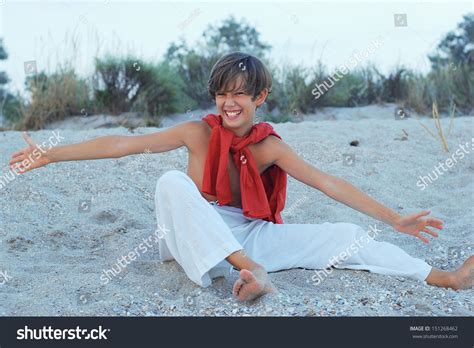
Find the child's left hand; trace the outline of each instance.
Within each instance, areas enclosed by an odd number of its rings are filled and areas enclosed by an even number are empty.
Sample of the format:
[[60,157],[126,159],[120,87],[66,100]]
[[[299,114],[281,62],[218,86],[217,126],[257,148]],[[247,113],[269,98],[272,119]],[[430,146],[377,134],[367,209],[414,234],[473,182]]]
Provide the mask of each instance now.
[[394,229],[400,232],[415,236],[427,244],[430,241],[420,233],[424,232],[434,237],[438,237],[438,233],[434,232],[426,227],[429,226],[434,227],[440,230],[443,228],[443,221],[435,218],[421,218],[431,213],[431,210],[426,210],[419,213],[415,213],[410,215],[400,217],[400,219],[393,225]]

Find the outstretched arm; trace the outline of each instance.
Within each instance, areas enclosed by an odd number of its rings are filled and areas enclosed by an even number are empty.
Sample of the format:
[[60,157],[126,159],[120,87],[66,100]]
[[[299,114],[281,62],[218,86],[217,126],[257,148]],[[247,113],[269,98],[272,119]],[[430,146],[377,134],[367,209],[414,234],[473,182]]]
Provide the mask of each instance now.
[[267,140],[274,155],[273,162],[297,180],[319,190],[331,198],[340,202],[358,211],[390,225],[397,231],[415,236],[427,244],[429,240],[419,232],[424,232],[438,238],[438,234],[427,227],[430,226],[438,229],[442,229],[443,221],[435,218],[422,218],[431,212],[428,210],[406,216],[402,216],[393,210],[385,206],[358,189],[350,183],[342,179],[323,172],[318,169],[300,157],[285,143],[274,137],[268,137]]
[[134,154],[138,154],[148,150],[153,153],[157,153],[169,151],[183,146],[187,146],[188,139],[199,129],[199,123],[195,121],[189,121],[181,123],[169,128],[151,134],[131,136],[123,136],[115,135],[99,137],[95,139],[79,143],[68,145],[58,146],[47,149],[43,148],[39,145],[25,132],[23,134],[27,147],[12,154],[11,160],[9,162],[10,167],[18,169],[19,173],[24,173],[33,169],[41,167],[51,163],[65,161],[91,160],[109,158],[117,158]]

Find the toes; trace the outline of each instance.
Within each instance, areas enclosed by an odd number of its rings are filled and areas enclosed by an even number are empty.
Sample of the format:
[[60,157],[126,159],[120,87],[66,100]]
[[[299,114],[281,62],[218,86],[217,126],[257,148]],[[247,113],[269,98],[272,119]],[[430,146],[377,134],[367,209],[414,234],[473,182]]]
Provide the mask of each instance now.
[[257,280],[255,276],[251,271],[244,269],[243,268],[240,272],[240,280],[241,278],[244,282],[248,283],[257,281]]
[[243,268],[240,272],[240,278],[234,283],[233,290],[233,295],[242,301],[251,300],[263,294],[265,289],[265,282],[264,278],[260,279],[253,273],[249,270]]
[[248,298],[248,294],[245,292],[240,292],[238,296],[238,300],[241,301],[246,301]]
[[255,297],[252,291],[249,291],[252,289],[248,289],[248,285],[244,284],[243,287],[245,287],[240,291],[238,295],[238,299],[241,301],[248,301],[254,298]]
[[238,297],[239,293],[241,288],[244,283],[242,279],[238,279],[234,284],[233,289],[233,295],[236,297]]

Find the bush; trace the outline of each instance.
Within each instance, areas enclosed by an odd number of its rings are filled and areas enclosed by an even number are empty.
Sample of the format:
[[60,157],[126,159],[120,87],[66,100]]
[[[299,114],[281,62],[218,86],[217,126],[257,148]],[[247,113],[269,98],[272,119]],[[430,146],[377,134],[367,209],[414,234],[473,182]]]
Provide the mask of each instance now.
[[188,48],[184,40],[180,43],[170,45],[166,54],[166,59],[176,72],[176,75],[179,76],[183,84],[183,90],[184,94],[194,101],[199,108],[207,108],[213,105],[214,101],[209,94],[207,88],[208,80],[212,67],[217,61],[220,55],[218,53],[209,55],[199,54],[196,50]]
[[405,106],[415,110],[418,114],[431,113],[431,106],[433,98],[431,94],[433,89],[433,87],[429,80],[421,74],[411,73],[408,75],[407,96]]
[[277,114],[282,114],[282,119],[289,119],[303,113],[312,112],[315,108],[315,104],[314,97],[311,93],[312,85],[311,72],[309,69],[298,66],[291,65],[287,65],[281,68],[272,67],[273,83],[272,92],[267,99],[266,103],[269,111],[277,110]]
[[461,64],[454,69],[450,67],[439,68],[429,73],[427,78],[431,81],[433,98],[437,103],[440,110],[446,111],[451,109],[452,104],[455,104],[458,109],[468,112],[474,105],[474,66],[471,66],[466,63],[465,64]]
[[455,104],[457,109],[469,113],[474,104],[474,70],[467,64],[462,64],[454,70],[452,67],[438,68],[425,75],[410,73],[407,79],[406,105],[421,113],[430,113],[432,103],[436,102],[440,111],[450,111]]
[[17,123],[21,120],[24,107],[21,102],[20,96],[15,96],[9,93],[4,93],[6,94],[2,99],[0,103],[1,110],[0,111],[0,116],[1,114],[8,125],[13,125]]
[[141,90],[145,86],[150,84],[150,78],[152,74],[153,68],[149,65],[138,59],[132,57],[122,58],[113,57],[109,55],[103,59],[95,58],[95,72],[93,77],[94,85],[94,95],[99,109],[115,114],[130,111],[132,105],[137,98]]
[[267,122],[280,123],[291,122],[292,120],[290,114],[286,113],[282,113],[277,115],[272,115],[270,114],[263,117],[262,121]]
[[[43,72],[27,79],[27,90],[30,95],[30,101],[28,104],[24,97],[17,105],[21,111],[21,116],[17,124],[16,128],[21,129],[41,129],[47,123],[63,119],[68,116],[73,115],[80,115],[86,110],[91,108],[90,91],[89,85],[85,80],[78,78],[74,71],[67,69],[48,76]],[[16,116],[12,115],[13,119]]]
[[141,111],[151,118],[156,120],[162,115],[185,111],[196,107],[197,103],[183,93],[184,85],[183,81],[179,78],[176,71],[166,63],[161,63],[150,70],[149,82],[146,86],[141,87],[137,97],[132,106],[132,111]]
[[407,98],[408,82],[408,77],[410,73],[406,68],[402,67],[396,67],[389,75],[388,77],[381,76],[382,80],[382,100],[386,102],[399,102]]
[[322,100],[324,105],[331,106],[341,107],[348,106],[357,106],[361,103],[364,98],[364,79],[360,74],[354,73],[349,72],[342,78],[338,81],[335,81],[334,85],[329,91],[325,93]]
[[[231,51],[248,52],[258,57],[267,65],[273,76],[273,88],[265,103],[258,112],[259,118],[274,122],[284,122],[295,119],[305,113],[311,113],[324,106],[349,107],[386,102],[397,103],[421,113],[430,113],[432,103],[436,102],[441,111],[450,110],[453,104],[463,111],[470,112],[474,104],[474,43],[473,38],[474,18],[473,14],[466,16],[456,32],[450,32],[438,46],[436,54],[429,57],[432,64],[431,71],[427,74],[416,73],[400,65],[385,77],[373,65],[349,71],[316,100],[312,92],[316,84],[327,82],[332,75],[319,60],[313,69],[291,64],[277,66],[269,59],[271,46],[261,41],[257,30],[244,21],[238,21],[232,16],[216,26],[209,26],[203,34],[202,39],[190,47],[184,40],[170,45],[162,63],[150,63],[132,56],[116,57],[109,55],[95,60],[95,70],[91,83],[77,77],[72,68],[60,68],[58,72],[48,75],[44,72],[27,79],[28,98],[19,96],[15,97],[0,88],[0,103],[7,122],[16,122],[19,129],[41,129],[45,123],[62,119],[70,115],[90,114],[98,111],[116,114],[132,111],[141,112],[147,117],[149,125],[160,125],[160,116],[197,108],[213,107],[214,103],[207,90],[208,78],[213,65],[222,55]],[[8,82],[6,74],[0,72],[0,87]],[[0,40],[0,60],[7,57]]]
[[158,117],[164,114],[173,113],[186,110],[186,107],[192,107],[196,104],[182,92],[184,85],[177,72],[166,63],[160,63],[156,65],[131,57],[121,58],[113,58],[109,56],[104,59],[96,59],[96,69],[94,77],[94,92],[98,109],[115,114],[131,111],[139,111],[150,117]]
[[364,81],[364,99],[363,104],[367,105],[375,103],[382,103],[382,81],[380,72],[372,65],[368,66],[368,67],[360,69],[360,73],[363,77]]

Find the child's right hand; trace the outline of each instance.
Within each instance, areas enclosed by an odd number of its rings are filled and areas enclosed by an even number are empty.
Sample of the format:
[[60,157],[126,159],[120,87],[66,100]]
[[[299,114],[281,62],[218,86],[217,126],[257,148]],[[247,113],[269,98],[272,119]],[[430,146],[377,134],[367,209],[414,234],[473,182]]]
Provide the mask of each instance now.
[[24,173],[33,169],[38,168],[44,166],[50,162],[47,155],[47,151],[39,147],[28,134],[27,132],[23,132],[22,136],[28,145],[29,146],[17,152],[13,153],[9,162],[10,168],[18,169],[18,173]]

